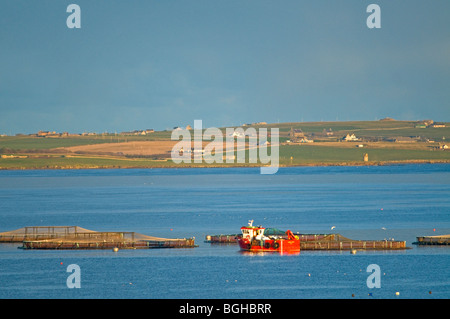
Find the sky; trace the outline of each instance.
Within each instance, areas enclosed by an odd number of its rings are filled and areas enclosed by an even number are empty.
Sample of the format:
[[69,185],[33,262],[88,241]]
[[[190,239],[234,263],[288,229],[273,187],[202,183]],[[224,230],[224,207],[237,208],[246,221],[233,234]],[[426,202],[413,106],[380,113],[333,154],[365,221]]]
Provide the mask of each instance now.
[[[177,126],[193,125],[195,119],[203,120],[203,127],[228,127],[262,121],[267,123],[313,121],[377,120],[386,117],[402,120],[430,119],[450,122],[450,1],[380,0],[276,0],[69,0],[0,0],[0,134],[34,133],[40,130],[77,133],[86,132],[119,132],[140,129],[170,130]],[[377,3],[381,10],[381,28],[368,28],[366,21],[370,14],[365,11],[370,3]],[[73,3],[79,5],[81,12],[81,28],[68,28],[66,22],[68,16],[67,7]]]

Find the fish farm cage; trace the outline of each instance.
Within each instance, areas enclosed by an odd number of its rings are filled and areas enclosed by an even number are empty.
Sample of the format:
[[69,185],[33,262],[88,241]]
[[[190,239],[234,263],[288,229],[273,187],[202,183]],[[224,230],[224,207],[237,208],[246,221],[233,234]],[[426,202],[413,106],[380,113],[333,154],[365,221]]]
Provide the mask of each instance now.
[[417,241],[412,243],[418,245],[450,245],[450,235],[438,235],[436,236],[424,236],[416,237]]
[[304,240],[300,240],[300,246],[301,250],[353,250],[357,249],[362,250],[386,250],[407,249],[406,245],[406,241],[382,240],[355,240],[347,238],[339,234],[320,234],[316,237],[309,235]]
[[[380,240],[356,240],[347,238],[339,234],[304,234],[294,233],[300,240],[300,250],[352,250],[356,249],[365,250],[386,250],[407,249],[406,245],[406,241]],[[225,235],[221,234],[219,235],[207,235],[205,238],[205,242],[210,243],[216,243],[221,244],[226,243],[230,244],[234,243],[237,244],[237,238],[242,234],[235,234]],[[288,238],[285,232],[277,229],[268,228],[264,231],[264,235],[269,236],[276,236],[280,238]]]
[[0,243],[22,243],[22,249],[113,249],[164,248],[189,248],[196,247],[195,242],[195,237],[189,238],[165,238],[150,236],[134,232],[113,231],[113,232],[96,231],[90,230],[77,226],[31,226],[0,233]]

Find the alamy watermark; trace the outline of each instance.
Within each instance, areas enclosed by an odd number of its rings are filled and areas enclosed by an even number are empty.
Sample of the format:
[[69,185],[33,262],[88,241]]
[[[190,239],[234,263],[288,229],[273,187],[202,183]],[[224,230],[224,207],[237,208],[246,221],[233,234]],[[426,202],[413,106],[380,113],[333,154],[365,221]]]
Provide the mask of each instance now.
[[[67,6],[66,12],[71,14],[67,17],[66,22],[67,28],[72,29],[81,29],[81,9],[79,5],[75,4],[71,4]],[[377,4],[369,4],[365,12],[370,13],[366,20],[367,27],[370,29],[376,28],[377,29],[381,28],[381,7]]]
[[72,273],[67,277],[66,284],[69,289],[70,288],[81,288],[81,270],[78,264],[70,264],[67,268],[67,272]]
[[[270,142],[268,139],[268,132],[267,128],[260,128],[257,130],[253,127],[249,127],[245,129],[241,127],[233,128],[225,128],[225,135],[221,129],[213,127],[203,130],[202,120],[194,120],[193,139],[190,130],[184,129],[176,129],[172,131],[171,140],[181,140],[172,148],[171,155],[172,161],[177,164],[184,163],[203,163],[203,161],[208,164],[217,163],[259,164],[266,165],[260,167],[260,174],[274,174],[278,171],[279,163],[279,128],[270,128]],[[204,146],[204,141],[210,142]]]
[[[381,288],[381,269],[379,265],[375,264],[371,264],[367,266],[366,271],[371,274],[367,277],[366,284],[369,289],[377,288]],[[68,288],[81,288],[81,269],[79,265],[75,264],[69,264],[66,271],[71,274],[67,277],[66,284]]]
[[367,287],[371,289],[374,288],[381,288],[381,270],[379,265],[375,264],[369,264],[366,270],[369,273],[371,273],[368,277],[366,281]]

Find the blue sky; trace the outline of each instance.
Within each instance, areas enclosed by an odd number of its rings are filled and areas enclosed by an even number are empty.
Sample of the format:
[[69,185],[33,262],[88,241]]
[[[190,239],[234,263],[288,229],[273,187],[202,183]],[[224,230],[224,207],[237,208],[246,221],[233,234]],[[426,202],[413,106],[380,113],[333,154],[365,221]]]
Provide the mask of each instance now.
[[[261,121],[270,123],[298,121],[374,120],[389,116],[401,120],[432,119],[436,121],[450,121],[450,0],[419,1],[302,0],[224,0],[92,1],[0,0],[0,134],[32,133],[41,130],[80,132],[118,132],[137,129],[171,129],[175,126],[193,125],[194,119],[202,119],[204,127],[226,127]],[[77,3],[81,9],[81,29],[70,29],[66,27],[67,5]],[[381,6],[381,29],[368,29],[366,8],[371,2]]]

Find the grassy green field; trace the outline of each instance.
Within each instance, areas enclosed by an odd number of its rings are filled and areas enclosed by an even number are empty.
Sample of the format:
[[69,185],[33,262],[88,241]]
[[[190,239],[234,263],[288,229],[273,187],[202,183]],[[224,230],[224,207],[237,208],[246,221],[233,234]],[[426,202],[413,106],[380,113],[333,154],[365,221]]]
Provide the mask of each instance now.
[[171,133],[165,131],[163,132],[157,132],[151,135],[145,136],[124,136],[111,134],[107,135],[87,136],[64,137],[54,138],[49,138],[26,136],[10,136],[0,137],[0,149],[5,148],[15,150],[41,150],[52,149],[62,147],[66,147],[97,144],[106,143],[114,143],[134,141],[147,141],[166,140],[170,140]]
[[18,137],[4,137],[0,138],[0,149],[23,150],[40,150],[51,149],[61,147],[66,147],[84,145],[103,143],[110,143],[112,140],[102,139],[98,139],[81,137],[61,138],[42,138],[23,136]]
[[[37,169],[75,169],[120,168],[162,168],[203,167],[207,167],[211,166],[218,167],[230,167],[235,165],[226,163],[210,165],[205,163],[199,164],[194,163],[188,164],[184,163],[176,164],[169,160],[134,159],[120,158],[85,157],[81,156],[67,157],[63,156],[51,156],[47,157],[9,158],[4,158],[0,159],[0,169],[12,169],[16,170]],[[245,166],[258,166],[254,164],[249,165],[242,165]]]
[[326,130],[331,129],[334,134],[334,138],[338,139],[343,137],[348,133],[353,133],[358,137],[372,137],[387,138],[399,136],[408,137],[420,137],[432,139],[438,141],[443,141],[442,138],[444,137],[450,140],[450,123],[445,123],[447,127],[441,128],[434,128],[430,127],[426,128],[415,128],[417,122],[409,121],[354,121],[350,122],[315,122],[285,123],[265,125],[265,127],[278,127],[281,134],[289,132],[291,128],[296,129],[300,129],[307,134],[310,133],[321,133],[324,129]]
[[363,163],[364,153],[368,154],[369,164],[379,162],[438,161],[450,161],[450,151],[444,151],[408,149],[362,148],[345,148],[321,146],[309,145],[286,145],[280,146],[280,165],[296,165],[322,163],[331,164],[340,164],[347,163],[352,164]]
[[[450,144],[450,126],[447,122],[445,128],[416,128],[416,122],[406,121],[355,121],[351,122],[331,122],[287,123],[268,124],[262,126],[254,125],[256,129],[263,127],[278,127],[281,133],[280,141],[284,143],[291,128],[300,128],[305,134],[320,133],[325,129],[332,129],[334,136],[322,139],[323,143],[314,143],[290,145],[280,145],[279,152],[279,166],[304,165],[365,165],[385,163],[428,162],[450,162],[450,150],[436,150],[436,147],[445,143]],[[117,143],[133,141],[155,141],[170,140],[171,131],[162,131],[143,136],[126,136],[113,134],[90,136],[75,136],[55,138],[47,138],[27,136],[12,136],[0,137],[0,152],[5,158],[0,158],[0,169],[95,168],[167,167],[228,166],[253,166],[256,164],[175,164],[170,159],[166,161],[156,160],[149,158],[132,158],[121,156],[73,155],[63,154],[56,148],[107,143]],[[436,143],[415,142],[406,144],[390,142],[368,144],[363,148],[357,148],[355,143],[335,143],[348,133],[354,133],[357,137],[368,138],[419,137],[431,139]],[[27,158],[8,158],[9,155],[23,155]],[[362,161],[365,153],[370,157],[368,162]]]
[[3,169],[76,169],[99,168],[116,168],[161,167],[166,167],[170,166],[168,162],[160,161],[125,159],[103,158],[81,157],[73,157],[51,156],[52,157],[38,158],[14,158],[0,159],[0,168]]
[[[308,145],[282,145],[279,149],[280,156],[279,161],[279,166],[316,165],[365,165],[389,163],[440,162],[446,162],[450,163],[450,151],[413,150],[405,149],[370,149],[344,148]],[[243,166],[257,166],[261,164],[216,163],[210,164],[202,163],[204,164],[186,163],[176,164],[169,160],[165,161],[161,160],[118,158],[75,156],[72,157],[53,155],[47,156],[30,156],[26,158],[0,158],[0,169],[72,169],[95,168],[144,168],[195,167],[220,167]],[[363,157],[366,152],[369,156],[369,162],[364,162]],[[246,157],[248,160],[248,151]]]

